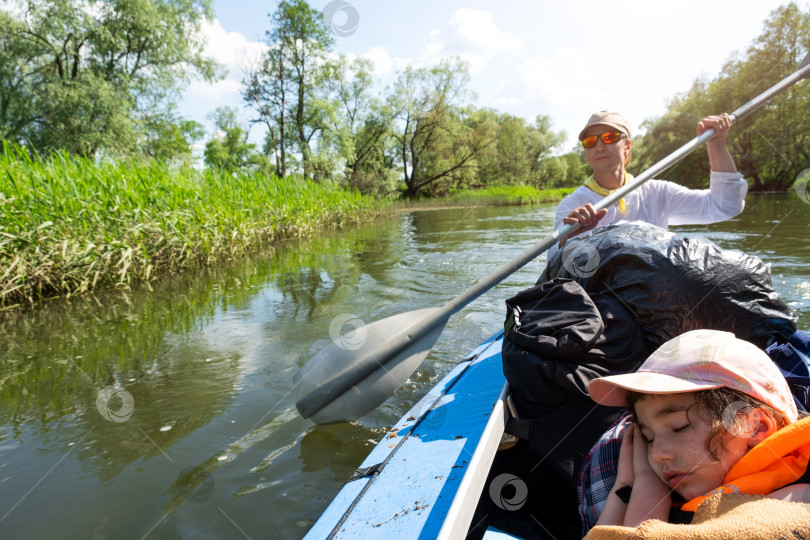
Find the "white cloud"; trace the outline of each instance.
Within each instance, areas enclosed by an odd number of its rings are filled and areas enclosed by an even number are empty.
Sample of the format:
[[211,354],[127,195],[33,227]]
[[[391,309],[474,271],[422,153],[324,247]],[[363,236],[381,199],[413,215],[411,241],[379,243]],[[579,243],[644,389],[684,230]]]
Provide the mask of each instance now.
[[615,92],[607,82],[600,79],[599,72],[592,64],[589,56],[570,47],[563,47],[552,52],[550,56],[535,56],[526,58],[519,70],[527,95],[539,96],[553,106],[567,106],[576,104],[587,108],[587,103],[593,101],[595,97],[601,101],[613,99]]
[[456,11],[450,20],[450,24],[459,42],[472,52],[483,53],[493,56],[500,53],[519,54],[524,46],[524,41],[521,36],[500,30],[494,21],[492,15],[488,11],[463,8]]
[[192,81],[185,93],[185,102],[190,109],[195,111],[195,117],[199,118],[209,113],[219,106],[241,107],[241,81],[244,76],[243,70],[258,60],[267,47],[264,43],[248,40],[242,33],[225,31],[218,21],[204,22],[201,27],[201,33],[206,42],[203,55],[214,59],[226,69],[224,79],[212,83],[199,80]]
[[0,3],[0,9],[4,10],[10,15],[16,18],[20,19],[24,17],[25,13],[25,6],[18,2],[14,2],[9,0],[2,0]]
[[206,40],[204,53],[226,67],[227,71],[226,79],[240,81],[243,75],[242,69],[258,60],[268,47],[264,43],[248,40],[242,33],[225,31],[218,21],[214,20],[213,22],[204,22],[202,26],[202,33]]
[[[479,72],[496,56],[504,54],[517,55],[524,49],[524,41],[521,36],[500,30],[489,11],[466,8],[462,8],[455,11],[451,17],[448,25],[444,30],[431,30],[419,61],[431,66],[446,57],[457,56],[468,63],[472,74]],[[410,61],[412,66],[417,62]]]
[[517,55],[524,49],[524,41],[521,36],[500,30],[489,11],[463,8],[456,11],[450,19],[450,37],[446,44],[447,54],[456,54],[469,63],[471,73],[476,73],[483,69],[486,64],[495,57],[502,54]]
[[[242,33],[225,31],[217,20],[201,24],[201,33],[206,42],[203,54],[217,61],[225,70],[224,79],[211,83],[200,80],[193,80],[186,90],[180,112],[184,114],[190,114],[192,118],[203,123],[212,132],[213,128],[207,116],[218,107],[225,106],[233,107],[237,109],[243,122],[247,122],[249,114],[242,102],[241,91],[241,82],[244,75],[243,70],[259,59],[267,47],[264,43],[248,40]],[[261,134],[251,129],[251,139],[261,138]],[[201,155],[200,148],[195,148],[195,155]]]
[[212,83],[197,80],[192,82],[187,89],[187,95],[211,104],[229,104],[238,103],[241,98],[240,93],[240,82],[230,79],[226,79]]
[[441,37],[441,32],[438,30],[432,30],[429,35],[429,40],[425,47],[426,53],[431,56],[437,55],[445,48],[445,44]]
[[361,55],[361,57],[369,60],[373,63],[376,76],[385,76],[390,75],[394,67],[394,61],[392,58],[388,49],[384,47],[373,47]]
[[512,95],[510,96],[503,96],[497,97],[492,100],[492,104],[496,106],[508,107],[512,107],[516,105],[520,102],[519,97]]

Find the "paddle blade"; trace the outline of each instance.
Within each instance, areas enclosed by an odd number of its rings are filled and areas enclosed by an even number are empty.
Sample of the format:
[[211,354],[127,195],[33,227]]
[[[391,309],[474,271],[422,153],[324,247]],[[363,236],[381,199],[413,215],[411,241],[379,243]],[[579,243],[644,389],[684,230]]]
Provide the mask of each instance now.
[[320,424],[325,424],[355,420],[377,407],[395,392],[416,370],[435,343],[445,326],[447,319],[439,320],[420,331],[426,321],[438,312],[440,308],[429,308],[396,315],[356,329],[352,339],[346,340],[337,339],[316,354],[299,370],[294,379],[297,394],[296,407],[302,416]]

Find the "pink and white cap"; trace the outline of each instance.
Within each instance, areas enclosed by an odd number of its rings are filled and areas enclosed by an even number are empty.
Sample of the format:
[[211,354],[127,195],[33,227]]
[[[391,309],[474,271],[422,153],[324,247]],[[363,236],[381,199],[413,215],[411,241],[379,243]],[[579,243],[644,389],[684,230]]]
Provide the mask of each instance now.
[[690,392],[725,387],[738,390],[758,399],[783,413],[791,423],[798,419],[797,409],[785,378],[767,354],[751,343],[738,339],[731,333],[712,330],[693,330],[685,333],[664,343],[641,365],[637,372],[591,380],[587,388],[591,398],[598,403],[609,406],[625,406],[627,390],[649,394],[666,394]]

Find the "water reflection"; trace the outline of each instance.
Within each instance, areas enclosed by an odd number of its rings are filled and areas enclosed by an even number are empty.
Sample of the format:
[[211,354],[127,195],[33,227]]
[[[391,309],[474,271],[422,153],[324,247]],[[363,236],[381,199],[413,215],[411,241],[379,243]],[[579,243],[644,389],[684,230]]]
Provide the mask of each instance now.
[[[357,423],[315,427],[294,410],[292,380],[297,369],[329,339],[330,324],[349,313],[369,322],[407,311],[444,304],[551,231],[553,204],[536,208],[465,208],[404,213],[365,227],[324,235],[306,242],[275,246],[257,257],[174,277],[147,288],[52,302],[37,311],[1,315],[0,336],[0,536],[239,537],[301,537],[386,429],[469,351],[503,324],[505,298],[534,283],[544,267],[542,256],[454,316],[426,361],[395,395]],[[810,219],[807,206],[783,197],[750,196],[744,215],[721,225],[677,228],[677,233],[706,235],[723,247],[753,253],[772,264],[774,287],[800,314],[800,328],[810,328],[810,245],[806,240]],[[107,387],[106,402],[99,410],[99,394]],[[49,519],[41,520],[42,508],[48,508]]]
[[[367,453],[384,432],[379,429],[371,429],[353,422],[350,426],[331,425],[314,427],[300,441],[300,458],[302,466],[301,470],[305,472],[316,472],[328,470],[333,481],[344,482],[351,476],[357,467],[356,455],[363,452]],[[341,452],[333,452],[337,448],[341,448]]]
[[[0,531],[51,536],[66,527],[78,538],[93,530],[115,535],[119,525],[85,525],[60,501],[57,521],[34,523],[38,508],[55,496],[71,500],[87,511],[89,505],[102,515],[115,515],[131,498],[130,490],[163,502],[158,512],[140,506],[151,521],[163,516],[157,531],[177,526],[170,517],[191,499],[203,504],[211,494],[216,502],[252,493],[255,488],[274,484],[258,478],[284,459],[279,450],[302,438],[308,425],[291,407],[290,382],[302,353],[324,335],[330,319],[376,275],[383,276],[397,257],[397,244],[378,239],[399,225],[396,221],[342,235],[326,235],[311,242],[278,247],[252,260],[186,274],[137,291],[115,291],[53,302],[39,310],[4,314],[0,328],[0,476]],[[253,486],[236,487],[226,480],[208,484],[241,458],[256,459],[248,476],[257,478]],[[346,454],[340,454],[329,481],[344,481]],[[318,436],[314,431],[315,443],[301,442],[306,456],[316,456]],[[268,444],[275,447],[268,457],[253,458],[257,447]],[[314,471],[321,459],[313,457],[305,469]],[[86,497],[74,497],[79,486],[83,486]],[[375,435],[363,427],[365,442]],[[347,443],[352,450],[370,443]],[[46,479],[42,473],[53,466]]]

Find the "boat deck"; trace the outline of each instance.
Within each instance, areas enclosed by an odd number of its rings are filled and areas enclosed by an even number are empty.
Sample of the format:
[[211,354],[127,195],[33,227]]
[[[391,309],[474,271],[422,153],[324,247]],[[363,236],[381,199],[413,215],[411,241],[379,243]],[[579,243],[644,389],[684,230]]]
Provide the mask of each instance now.
[[364,471],[349,480],[305,537],[309,539],[336,538],[340,539],[378,537],[455,538],[465,536],[500,441],[506,418],[504,404],[506,385],[501,362],[502,331],[492,337],[476,349],[425,396],[391,429],[366,458],[357,471]]

